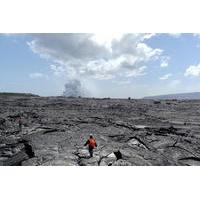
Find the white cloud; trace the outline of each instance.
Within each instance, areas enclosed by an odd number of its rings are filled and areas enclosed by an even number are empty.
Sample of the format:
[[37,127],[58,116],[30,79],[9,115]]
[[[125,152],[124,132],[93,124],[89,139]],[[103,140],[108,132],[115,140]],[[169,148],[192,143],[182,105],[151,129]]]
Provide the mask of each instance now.
[[154,36],[156,34],[120,34],[122,33],[114,34],[93,34],[69,33],[67,34],[34,34],[32,35],[34,39],[28,43],[33,52],[38,54],[43,57],[52,61],[51,68],[56,76],[64,75],[73,76],[73,78],[87,77],[89,76],[95,79],[111,79],[120,76],[140,76],[146,74],[144,72],[149,61],[155,60],[159,59],[163,52],[162,49],[152,48],[144,42]]
[[167,56],[164,57],[164,55],[161,59],[161,62],[160,67],[163,68],[168,67],[170,58]]
[[169,33],[167,34],[175,38],[179,38],[182,34],[183,33]]
[[200,64],[198,65],[192,65],[187,68],[184,75],[187,76],[197,76],[195,77],[200,76]]
[[29,77],[32,79],[48,79],[48,75],[47,75],[40,73],[33,73],[29,74]]
[[169,85],[171,88],[175,88],[181,84],[181,81],[177,79],[178,80],[175,80],[171,81]]
[[128,77],[133,77],[142,76],[146,74],[145,71],[145,69],[148,67],[144,66],[141,66],[143,67],[136,68],[128,72],[127,72],[125,76]]
[[113,80],[112,83],[122,86],[124,85],[128,85],[132,83],[131,82],[130,80],[123,80],[117,81]]
[[200,33],[193,33],[193,36],[196,37],[200,38]]
[[173,74],[167,74],[159,78],[161,80],[165,80],[169,79],[172,75]]
[[102,33],[100,34],[94,34],[91,39],[95,42],[100,45],[104,45],[105,46],[112,51],[111,47],[113,39],[114,40],[120,40],[122,38],[123,34],[124,33]]
[[64,67],[60,65],[57,65],[53,64],[51,65],[50,66],[51,70],[53,71],[55,76],[62,76],[65,72],[66,74],[66,70],[65,67]]

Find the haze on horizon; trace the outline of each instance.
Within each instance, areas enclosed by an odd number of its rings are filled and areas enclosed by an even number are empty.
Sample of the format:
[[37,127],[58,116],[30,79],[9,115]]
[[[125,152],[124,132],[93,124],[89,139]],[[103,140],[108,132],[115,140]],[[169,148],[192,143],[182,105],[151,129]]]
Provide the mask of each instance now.
[[178,33],[168,34],[159,34],[149,33],[145,34],[127,33],[100,33],[96,34],[86,33],[63,33],[61,34],[47,33],[45,34],[0,34],[0,72],[1,76],[0,83],[0,92],[10,92],[33,93],[42,96],[58,96],[63,94],[70,96],[125,98],[129,97],[136,98],[141,98],[146,96],[192,92],[200,92],[200,34],[182,34]]

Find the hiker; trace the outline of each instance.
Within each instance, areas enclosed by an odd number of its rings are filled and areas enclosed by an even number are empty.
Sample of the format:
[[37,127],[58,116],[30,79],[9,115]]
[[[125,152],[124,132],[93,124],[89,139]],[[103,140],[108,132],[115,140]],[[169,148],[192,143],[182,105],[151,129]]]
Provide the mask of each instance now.
[[93,149],[98,146],[97,145],[96,141],[91,133],[90,136],[88,140],[87,141],[84,146],[87,146],[88,144],[88,148],[90,156],[91,157],[93,157]]
[[22,130],[22,118],[20,116],[18,120],[19,132],[23,131]]

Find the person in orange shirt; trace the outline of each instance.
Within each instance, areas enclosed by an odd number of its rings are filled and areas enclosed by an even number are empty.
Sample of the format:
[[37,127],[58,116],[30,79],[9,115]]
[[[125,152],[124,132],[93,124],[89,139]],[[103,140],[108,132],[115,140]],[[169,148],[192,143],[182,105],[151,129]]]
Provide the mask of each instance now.
[[93,157],[93,151],[95,147],[96,149],[97,145],[96,140],[94,138],[92,134],[90,134],[90,136],[86,143],[83,145],[86,146],[88,145],[88,149],[89,151],[90,157]]

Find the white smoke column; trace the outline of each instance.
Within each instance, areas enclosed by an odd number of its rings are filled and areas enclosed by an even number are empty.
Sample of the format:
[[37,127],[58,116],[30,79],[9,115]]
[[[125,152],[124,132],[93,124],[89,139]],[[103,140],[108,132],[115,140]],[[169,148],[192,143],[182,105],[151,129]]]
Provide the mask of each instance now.
[[81,85],[81,82],[79,80],[73,79],[74,80],[69,80],[65,85],[65,89],[63,93],[64,96],[69,97],[74,97],[83,96],[84,94],[83,89]]

